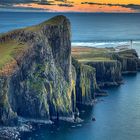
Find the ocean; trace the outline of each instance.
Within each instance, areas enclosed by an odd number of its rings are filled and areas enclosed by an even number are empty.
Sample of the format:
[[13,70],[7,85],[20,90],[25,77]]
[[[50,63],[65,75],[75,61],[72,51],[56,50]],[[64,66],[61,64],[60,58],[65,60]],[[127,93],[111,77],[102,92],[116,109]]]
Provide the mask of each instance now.
[[[124,76],[125,84],[118,87],[114,87],[107,89],[110,96],[100,98],[99,102],[93,107],[81,107],[81,111],[80,116],[85,121],[79,124],[75,124],[60,122],[51,125],[35,124],[34,129],[28,132],[21,133],[21,140],[81,140],[139,140],[140,138],[140,84],[140,73],[139,73],[135,75]],[[122,45],[129,45],[131,40],[133,40],[133,46],[138,52],[140,55],[140,14],[120,14],[112,13],[114,14],[100,13],[20,13],[0,12],[0,34],[14,29],[21,28],[28,26],[34,25],[50,18],[56,15],[62,14],[66,16],[70,19],[71,23],[72,33],[72,46],[79,46],[102,47],[116,47]],[[95,116],[96,120],[95,122],[91,121],[92,116]]]
[[25,12],[0,12],[0,33],[2,33],[15,29],[33,25],[37,24],[50,18],[57,15],[63,15],[67,16],[70,20],[71,22],[72,36],[71,41],[72,39],[72,46],[76,46],[105,47],[114,47],[122,45],[128,45],[130,44],[130,40],[133,40],[133,47],[139,51],[140,53],[140,50],[138,46],[140,45],[140,13],[133,13],[129,14],[125,13],[121,14],[117,13],[68,13],[44,13],[36,12],[38,13],[30,12],[31,13]]

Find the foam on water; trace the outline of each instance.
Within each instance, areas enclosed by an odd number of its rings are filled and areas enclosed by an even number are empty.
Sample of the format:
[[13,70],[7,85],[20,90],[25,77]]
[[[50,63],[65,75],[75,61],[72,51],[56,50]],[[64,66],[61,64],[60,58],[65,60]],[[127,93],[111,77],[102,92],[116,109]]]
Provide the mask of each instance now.
[[24,132],[31,132],[32,128],[33,129],[32,125],[28,124],[21,124],[20,126],[8,127],[0,127],[0,139],[11,139],[12,140],[12,139],[16,140],[20,140],[20,134]]
[[[83,47],[87,46],[85,47],[95,47],[99,48],[112,47],[125,46],[129,48],[131,48],[130,41],[122,41],[124,42],[114,41],[115,42],[109,41],[111,42],[107,41],[109,42],[72,42],[72,46],[77,47],[78,46]],[[133,41],[132,48],[136,50],[140,56],[140,41]]]
[[28,119],[21,117],[19,117],[19,125],[15,126],[7,127],[0,127],[0,139],[1,140],[1,138],[4,139],[9,139],[20,140],[21,134],[27,132],[31,132],[34,128],[34,124],[41,125],[39,124],[45,125],[49,124],[53,124],[53,122],[49,120],[45,120],[33,119]]
[[[113,41],[109,41],[105,42],[72,42],[72,46],[80,46],[85,47],[83,46],[92,47],[116,47],[126,45],[130,45],[130,41],[125,41],[121,42],[117,41],[111,42]],[[133,45],[135,45],[140,44],[140,41],[133,41]]]

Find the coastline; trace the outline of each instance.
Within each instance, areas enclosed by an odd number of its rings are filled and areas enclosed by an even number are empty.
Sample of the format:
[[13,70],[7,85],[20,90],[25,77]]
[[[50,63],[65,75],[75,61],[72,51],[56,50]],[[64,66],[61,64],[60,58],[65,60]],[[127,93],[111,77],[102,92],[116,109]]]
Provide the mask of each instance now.
[[[76,104],[88,105],[94,101],[95,101],[97,96],[101,96],[106,95],[102,89],[103,87],[117,86],[121,85],[123,81],[122,76],[123,73],[129,74],[131,73],[135,73],[139,70],[140,66],[139,60],[137,52],[133,49],[126,49],[120,51],[116,51],[115,48],[100,48],[82,47],[72,48],[72,61],[71,59],[70,32],[69,21],[62,16],[60,21],[54,19],[48,22],[45,22],[36,26],[37,30],[33,27],[20,30],[11,33],[10,35],[2,36],[1,41],[3,46],[10,40],[16,39],[18,45],[22,45],[23,43],[28,42],[27,46],[30,47],[19,57],[15,58],[15,56],[13,57],[16,61],[16,67],[12,67],[12,72],[10,68],[10,73],[4,70],[5,68],[2,63],[2,68],[0,80],[1,89],[2,101],[3,110],[1,120],[1,124],[7,125],[12,124],[16,125],[15,120],[20,114],[22,117],[27,116],[41,119],[43,118],[47,120],[51,119],[54,115],[59,120],[68,121],[72,121],[71,118],[73,119],[73,115],[76,115],[75,120],[79,118],[79,110],[78,112]],[[60,22],[65,25],[62,30]],[[58,37],[59,38],[55,43],[53,39]],[[15,98],[16,97],[20,98],[21,103]],[[5,116],[10,116],[11,118],[5,118]],[[39,38],[43,39],[38,42]],[[48,32],[46,34],[46,28]],[[52,75],[56,75],[53,78]],[[23,106],[24,102],[26,106]],[[53,30],[56,28],[58,30]],[[45,62],[50,62],[49,64]],[[48,42],[45,40],[49,40]],[[63,44],[62,46],[59,44]],[[15,97],[12,95],[16,95]],[[25,97],[26,92],[26,99]]]
[[[116,48],[110,47],[100,48],[88,46],[73,46],[72,49],[72,56],[76,59],[81,63],[89,65],[94,67],[95,69],[96,67],[96,77],[99,87],[114,86],[118,86],[123,83],[122,75],[126,74],[136,74],[139,70],[140,66],[140,62],[138,54],[135,49],[132,49],[123,45],[124,46],[114,47]],[[106,74],[106,70],[105,66],[110,71],[110,75],[107,75],[104,77],[105,73]],[[107,78],[110,77],[111,75],[112,79],[109,79]],[[101,71],[99,70],[104,70],[105,68],[105,72]],[[109,80],[105,80],[106,78]],[[137,60],[135,60],[136,58]],[[134,62],[136,61],[136,63]],[[116,80],[115,78],[116,76]]]
[[[72,41],[72,47],[90,47],[88,48],[92,47],[95,48],[93,47],[98,48],[115,48],[123,46],[123,47],[125,46],[127,48],[131,48],[130,45],[130,40],[120,41],[122,40],[111,41],[113,40],[104,41],[101,40],[97,41],[93,41],[87,42],[89,41],[82,41],[84,42],[80,41]],[[138,53],[139,54],[140,54],[140,50],[138,46],[140,45],[140,39],[138,40],[133,40],[132,48],[133,48],[134,50],[135,48]]]

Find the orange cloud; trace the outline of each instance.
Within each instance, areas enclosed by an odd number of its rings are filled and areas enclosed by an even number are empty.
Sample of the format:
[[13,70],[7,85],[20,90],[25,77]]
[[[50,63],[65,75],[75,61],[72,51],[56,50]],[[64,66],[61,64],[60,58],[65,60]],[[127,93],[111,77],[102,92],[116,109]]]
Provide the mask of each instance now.
[[[105,3],[118,4],[131,4],[129,3],[136,4],[140,4],[140,0],[88,0],[88,2],[94,2],[101,3]],[[75,0],[77,3],[83,2],[86,0]]]
[[135,12],[137,11],[130,9],[132,8],[127,8],[119,6],[115,6],[101,5],[103,6],[99,5],[88,5],[80,4],[76,4],[72,7],[62,6],[56,5],[58,4],[54,5],[43,5],[35,3],[31,3],[29,4],[17,4],[13,6],[16,7],[31,8],[36,8],[45,10],[49,11],[47,10],[54,12],[52,11],[63,12],[68,12],[72,11],[79,12]]

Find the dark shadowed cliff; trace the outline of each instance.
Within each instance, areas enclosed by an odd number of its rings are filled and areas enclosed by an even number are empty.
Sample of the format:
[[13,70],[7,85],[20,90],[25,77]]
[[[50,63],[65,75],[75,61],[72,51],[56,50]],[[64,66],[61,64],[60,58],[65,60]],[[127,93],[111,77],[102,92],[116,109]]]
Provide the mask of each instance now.
[[90,66],[96,70],[96,79],[99,87],[114,86],[120,85],[122,83],[123,77],[122,79],[122,74],[138,73],[136,72],[139,71],[140,67],[140,61],[138,55],[136,51],[132,49],[126,49],[126,48],[119,50],[119,51],[114,48],[101,48],[79,47],[74,47],[72,50],[72,56],[81,64],[88,65]]
[[[72,117],[73,113],[71,97],[71,53],[70,30],[70,22],[66,17],[62,16],[58,16],[36,26],[29,27],[24,29],[16,30],[5,34],[0,37],[0,45],[1,49],[5,54],[2,59],[4,60],[0,62],[1,69],[0,67],[0,124],[3,125],[15,124],[18,116],[30,118],[44,119],[48,120],[54,117]],[[75,102],[72,103],[75,104]]]

